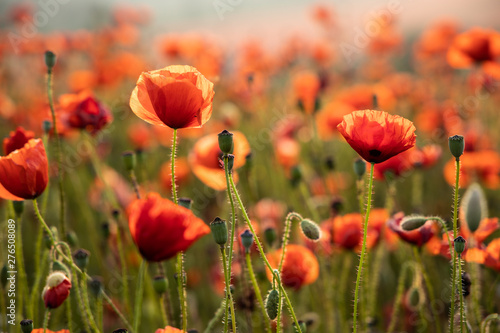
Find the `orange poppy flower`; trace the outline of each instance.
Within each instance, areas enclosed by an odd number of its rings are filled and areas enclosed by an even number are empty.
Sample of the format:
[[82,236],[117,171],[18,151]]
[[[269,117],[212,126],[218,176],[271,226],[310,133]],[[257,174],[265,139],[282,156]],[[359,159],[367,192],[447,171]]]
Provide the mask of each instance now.
[[4,138],[3,142],[3,146],[4,154],[7,155],[15,150],[23,148],[24,146],[29,140],[34,138],[34,133],[31,131],[25,131],[23,127],[18,127],[15,132],[10,132],[9,138]]
[[[352,213],[341,216],[340,215],[326,221],[325,222],[331,221],[332,225],[333,238],[333,242],[344,249],[351,250],[359,250],[362,243],[363,216],[358,213]],[[377,244],[382,227],[387,220],[388,216],[386,209],[374,209],[370,214],[369,219],[367,239],[367,247],[372,248]]]
[[158,329],[154,332],[157,333],[185,333],[185,331],[169,326],[167,326],[163,329]]
[[304,71],[298,73],[294,75],[293,80],[293,85],[295,97],[298,102],[302,107],[305,112],[310,114],[316,111],[316,102],[320,88],[320,80],[317,74],[313,72],[308,71]]
[[431,221],[427,221],[424,225],[417,229],[410,231],[406,231],[401,228],[401,223],[405,215],[401,212],[396,214],[390,219],[388,223],[388,227],[393,231],[398,234],[399,237],[406,242],[420,247],[425,244],[431,239],[434,234],[434,229]]
[[390,115],[386,112],[370,110],[364,110],[362,111],[355,111],[344,117],[342,122],[337,128],[354,150],[364,159],[368,162],[375,163],[380,163],[387,160],[392,157],[413,147],[416,141],[415,128],[412,122],[402,117],[395,115]]
[[[45,332],[48,333],[70,333],[70,331],[66,329],[61,330],[57,331],[52,331],[48,329],[46,329]],[[43,328],[40,328],[32,330],[32,333],[43,333],[44,331],[44,329]]]
[[452,44],[448,50],[447,57],[448,63],[455,68],[468,68],[475,64],[480,64],[486,72],[495,77],[500,77],[500,63],[498,62],[500,55],[500,33],[494,30],[479,28],[476,27],[455,37]]
[[443,21],[435,24],[423,33],[416,45],[416,54],[417,58],[425,59],[437,56],[443,56],[446,52],[450,44],[457,33],[457,24],[452,21]]
[[[462,188],[466,187],[475,180],[480,180],[487,188],[495,189],[500,186],[500,155],[495,151],[484,150],[480,151],[467,151],[460,157],[460,177],[459,184]],[[446,181],[451,185],[455,185],[455,159],[452,159],[447,162],[444,168],[444,176]]]
[[200,127],[210,118],[212,111],[212,102],[214,94],[213,83],[208,80],[199,72],[194,67],[176,65],[178,66],[169,66],[162,69],[142,73],[137,81],[137,85],[133,91],[130,100],[130,106],[132,110],[137,116],[145,121],[155,125],[166,126],[175,129],[183,128]]
[[338,132],[337,127],[342,121],[344,116],[356,110],[354,107],[348,104],[334,100],[329,103],[317,113],[316,118],[316,124],[318,131],[319,136],[324,139],[328,139],[333,137]]
[[61,117],[64,123],[69,127],[79,129],[85,129],[94,135],[112,121],[112,115],[108,108],[94,98],[92,92],[88,91],[83,91],[77,94],[68,94],[62,95],[59,99],[59,107],[62,109],[63,113]]
[[127,135],[130,142],[131,142],[135,149],[139,150],[143,150],[147,149],[151,147],[154,141],[152,137],[152,130],[150,126],[142,122],[138,123],[134,123],[129,126],[127,130]]
[[279,138],[274,144],[274,149],[276,157],[278,163],[286,169],[288,169],[298,164],[300,155],[300,149],[301,151],[300,145],[296,140],[289,138]]
[[471,232],[469,228],[462,210],[461,209],[460,220],[464,222],[460,224],[460,233],[467,239],[474,238],[476,244],[480,244],[484,242],[491,234],[500,228],[498,218],[484,218],[480,223],[478,229],[473,232]]
[[490,242],[486,248],[485,253],[486,251],[485,265],[494,269],[498,271],[500,271],[500,238],[496,238]]
[[43,143],[41,139],[30,139],[22,148],[15,150],[8,155],[0,157],[0,197],[9,200],[36,199],[45,189],[48,182],[48,162],[46,152]]
[[[319,264],[315,255],[307,248],[300,245],[290,244],[286,246],[285,257],[281,274],[281,280],[284,285],[299,290],[302,286],[310,284],[316,281],[319,275]],[[281,258],[282,249],[279,249],[266,255],[267,258],[273,269],[277,269]],[[266,271],[268,279],[272,282],[272,272],[267,269]]]
[[[373,96],[376,95],[378,100],[379,107],[384,110],[391,110],[394,106],[396,102],[396,99],[392,91],[386,85],[382,84],[369,85],[363,84],[358,84],[343,90],[339,94],[336,99],[336,101],[352,106],[356,110],[370,109],[373,105]],[[375,66],[380,69],[380,63]]]
[[210,233],[210,229],[202,220],[198,218],[188,209],[175,204],[171,201],[163,198],[157,193],[149,193],[146,198],[134,200],[128,207],[127,212],[131,235],[141,254],[146,260],[154,262],[160,262],[175,256],[178,252],[187,250],[194,242],[206,234]]
[[[222,190],[226,189],[226,185],[225,172],[220,158],[222,154],[219,147],[217,134],[210,134],[198,140],[195,144],[189,156],[188,161],[194,174],[207,186],[217,190]],[[250,152],[250,146],[245,136],[241,132],[233,131],[233,136],[234,148],[233,153],[234,157],[233,170],[235,182],[238,180],[237,175],[234,171],[244,165],[246,161],[246,157]]]

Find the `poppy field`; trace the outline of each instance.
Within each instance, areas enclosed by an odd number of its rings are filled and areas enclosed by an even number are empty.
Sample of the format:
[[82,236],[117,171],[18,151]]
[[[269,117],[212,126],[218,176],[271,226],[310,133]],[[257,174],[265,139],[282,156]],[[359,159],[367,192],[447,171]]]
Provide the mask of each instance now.
[[[226,42],[204,31],[158,32],[153,35],[148,27],[155,13],[145,5],[117,5],[96,16],[95,28],[45,31],[45,23],[67,0],[40,1],[5,5],[0,23],[0,135],[3,143],[0,161],[0,332],[32,333],[198,333],[447,332],[500,333],[500,79],[500,27],[478,22],[472,26],[451,18],[437,20],[411,33],[401,28],[402,3],[394,1],[371,13],[369,21],[348,38],[339,23],[342,11],[326,3],[310,4],[297,20],[307,20],[314,31],[278,36],[278,43],[250,37]],[[212,13],[222,21],[245,6],[240,1],[215,0]]]

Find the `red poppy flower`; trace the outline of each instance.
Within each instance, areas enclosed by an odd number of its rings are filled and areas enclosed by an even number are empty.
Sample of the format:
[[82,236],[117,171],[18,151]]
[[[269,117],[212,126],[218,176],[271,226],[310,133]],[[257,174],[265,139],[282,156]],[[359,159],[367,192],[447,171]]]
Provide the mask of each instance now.
[[372,163],[380,163],[414,146],[416,141],[415,128],[412,122],[402,117],[395,115],[390,115],[386,112],[370,110],[365,110],[361,111],[355,111],[344,117],[342,123],[338,125],[338,130],[344,137],[354,150],[365,160]]
[[396,177],[402,176],[413,169],[415,162],[420,160],[420,158],[417,160],[414,159],[415,156],[411,150],[406,151],[391,158],[383,162],[379,163],[374,166],[374,178],[378,180],[384,180],[387,173],[389,173]]
[[188,66],[169,66],[162,69],[148,72],[143,72],[138,79],[136,88],[133,91],[130,100],[130,106],[132,110],[137,116],[145,121],[155,125],[166,126],[174,129],[185,128],[200,127],[210,118],[212,111],[212,102],[214,94],[213,87],[213,83],[208,80],[199,72],[194,67]]
[[48,182],[48,162],[46,152],[43,143],[41,139],[31,139],[23,147],[12,152],[9,155],[0,157],[0,197],[9,200],[14,200],[33,199],[42,194],[46,187]]
[[486,218],[482,219],[479,225],[478,229],[473,232],[471,232],[466,221],[465,215],[462,208],[460,212],[460,220],[462,221],[460,231],[461,234],[468,240],[472,238],[475,240],[475,244],[480,244],[484,242],[491,234],[500,228],[500,226],[498,218]]
[[497,270],[498,271],[500,271],[500,238],[497,238],[490,242],[486,248],[486,253],[485,264],[490,267]]
[[194,242],[206,234],[210,233],[210,229],[203,221],[198,218],[188,209],[177,205],[167,199],[161,198],[159,194],[155,193],[151,193],[144,199],[137,199],[130,204],[127,210],[130,231],[133,239],[141,254],[146,260],[156,262],[162,261],[175,256],[178,252],[187,250]]
[[49,275],[47,279],[47,283],[42,293],[42,297],[44,301],[45,307],[50,309],[54,309],[58,307],[66,300],[69,295],[72,285],[69,279],[61,272],[57,271]]
[[314,112],[316,108],[316,102],[320,88],[320,81],[318,76],[314,72],[304,71],[296,74],[293,79],[293,86],[295,94],[296,99],[302,106],[304,111],[309,114]]
[[154,332],[157,333],[184,333],[185,331],[169,326],[167,326],[163,329],[158,329]]
[[68,127],[78,129],[85,129],[92,134],[96,133],[112,121],[112,115],[108,108],[96,99],[90,91],[83,91],[77,94],[70,94],[62,95],[59,99],[59,105],[63,112],[62,119],[63,121]]
[[[45,333],[70,333],[70,331],[66,329],[61,330],[57,331],[52,331],[48,329],[45,329]],[[44,333],[44,329],[43,328],[40,328],[32,330],[32,333]]]
[[[459,184],[461,188],[464,188],[471,184],[473,181],[478,180],[482,182],[487,188],[494,189],[500,187],[500,154],[492,150],[483,150],[479,151],[467,151],[460,157],[460,175]],[[455,185],[455,159],[453,158],[448,161],[444,167],[444,176],[446,181],[451,185]]]
[[420,247],[425,244],[431,239],[434,234],[434,230],[433,228],[432,221],[428,221],[421,227],[417,229],[410,231],[406,231],[401,228],[401,223],[405,215],[401,212],[396,214],[390,219],[388,223],[388,227],[393,231],[398,234],[400,238],[406,242]]
[[18,127],[15,132],[10,132],[9,138],[4,138],[3,143],[4,154],[7,155],[17,149],[21,149],[29,140],[34,138],[34,133],[31,131],[25,131],[23,127]]
[[[316,281],[319,275],[319,264],[317,259],[313,253],[307,248],[300,245],[290,244],[286,246],[285,257],[281,274],[281,280],[284,285],[299,290],[302,286],[310,284]],[[278,249],[273,252],[266,255],[273,269],[277,269],[281,258],[282,249]],[[267,268],[267,276],[270,281],[272,281],[272,274]]]

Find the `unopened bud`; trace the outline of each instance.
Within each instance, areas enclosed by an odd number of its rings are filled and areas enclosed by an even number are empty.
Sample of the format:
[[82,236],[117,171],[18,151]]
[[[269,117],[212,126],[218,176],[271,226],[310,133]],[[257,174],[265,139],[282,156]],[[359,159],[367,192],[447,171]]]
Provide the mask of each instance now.
[[467,189],[461,201],[461,205],[460,209],[467,224],[467,226],[471,232],[475,232],[479,227],[482,220],[487,217],[488,213],[487,202],[485,195],[480,185],[476,183],[474,183]]
[[228,233],[226,221],[223,220],[218,217],[217,216],[211,224],[210,223],[210,228],[212,232],[212,234],[216,243],[222,246],[223,245],[227,243],[228,239]]
[[416,215],[411,215],[403,218],[401,222],[401,228],[405,231],[411,231],[419,228],[423,226],[428,220],[428,218],[424,216]]
[[24,319],[22,320],[21,320],[20,324],[22,332],[23,333],[31,333],[33,330],[34,329],[33,324],[33,320],[29,319]]
[[254,235],[250,232],[251,231],[247,229],[242,233],[240,235],[241,241],[243,246],[245,249],[246,253],[250,253],[250,249],[253,244],[254,239]]
[[136,156],[134,152],[130,151],[125,151],[127,152],[122,153],[122,157],[125,168],[128,171],[132,171],[135,169],[136,163]]
[[276,319],[278,314],[279,298],[279,294],[277,290],[276,289],[272,289],[268,294],[265,301],[265,306],[266,312],[268,316],[271,320],[275,320]]
[[353,164],[353,168],[355,173],[358,177],[360,179],[363,177],[366,171],[366,165],[365,161],[359,158],[355,160]]
[[47,134],[51,131],[52,127],[52,122],[49,120],[44,120],[42,124],[42,128],[45,134]]
[[321,231],[319,227],[316,223],[311,220],[307,219],[305,219],[300,222],[301,229],[304,235],[309,239],[315,241],[319,240],[321,236]]
[[18,218],[21,216],[24,210],[24,201],[13,201],[13,206],[15,214]]
[[218,141],[220,150],[225,154],[229,154],[233,153],[234,144],[233,143],[233,133],[230,132],[226,130],[224,130],[218,134]]
[[55,66],[57,57],[56,56],[52,51],[46,51],[45,54],[45,63],[49,71],[50,72],[54,66]]
[[277,233],[275,229],[271,227],[264,229],[264,238],[266,242],[266,243],[269,247],[273,247],[273,245],[275,242],[277,238]]
[[160,275],[153,278],[153,286],[155,291],[160,295],[165,293],[168,289],[168,281],[165,276]]
[[453,242],[455,251],[460,255],[461,254],[464,252],[466,244],[466,240],[461,236],[456,237]]
[[460,135],[456,135],[449,137],[448,141],[451,154],[458,160],[463,154],[464,153],[465,145],[464,137]]
[[91,253],[86,250],[82,249],[78,249],[80,250],[75,251],[73,255],[75,262],[75,263],[81,270],[85,270],[88,265],[90,254]]

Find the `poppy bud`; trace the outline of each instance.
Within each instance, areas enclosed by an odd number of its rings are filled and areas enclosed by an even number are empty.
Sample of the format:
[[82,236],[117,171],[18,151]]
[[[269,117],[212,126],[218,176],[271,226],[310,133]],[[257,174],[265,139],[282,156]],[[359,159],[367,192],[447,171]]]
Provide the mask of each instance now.
[[62,272],[67,275],[69,275],[69,270],[67,266],[60,261],[58,260],[54,260],[56,261],[52,262],[52,271],[54,272],[58,271]]
[[450,151],[454,157],[458,160],[459,159],[462,154],[463,156],[465,146],[464,137],[460,135],[456,135],[449,137],[448,142]]
[[325,167],[326,165],[327,170],[331,171],[335,169],[335,160],[333,159],[334,158],[330,156],[326,158],[325,163]]
[[88,282],[89,289],[92,294],[96,297],[100,296],[100,293],[101,295],[103,289],[102,286],[103,285],[101,277],[95,276]]
[[305,220],[302,220],[300,225],[303,233],[308,239],[315,241],[319,240],[321,236],[321,231],[318,225],[314,222],[308,219],[303,219]]
[[50,73],[52,69],[55,66],[57,57],[56,56],[52,51],[46,51],[45,54],[45,63],[49,71]]
[[[300,320],[297,322],[299,323],[300,331],[302,333],[306,333],[307,329],[306,323],[304,321]],[[298,333],[299,331],[296,327],[295,323],[293,323],[294,331],[294,332]]]
[[456,237],[453,242],[455,251],[460,255],[461,254],[464,252],[466,244],[466,240],[461,236]]
[[20,324],[22,332],[23,333],[31,333],[33,330],[34,329],[33,324],[33,320],[29,319],[24,319],[22,320],[21,320]]
[[193,200],[189,198],[183,197],[181,198],[179,198],[178,201],[179,206],[186,207],[184,208],[191,209],[192,204]]
[[127,151],[123,153],[122,152],[122,157],[125,168],[128,171],[132,171],[135,169],[136,163],[136,157],[133,151]]
[[353,168],[356,175],[361,179],[365,173],[366,171],[366,162],[359,158],[355,160],[353,164]]
[[478,183],[474,183],[467,189],[461,201],[461,207],[460,207],[468,227],[471,232],[475,232],[479,227],[480,223],[483,219],[487,217],[488,213],[487,203],[484,192]]
[[168,289],[168,280],[163,276],[157,276],[153,278],[153,286],[155,291],[160,295],[165,293]]
[[80,250],[75,251],[73,255],[76,264],[81,270],[85,270],[88,265],[90,253],[86,250],[82,249],[78,249]]
[[290,173],[290,182],[293,187],[296,187],[302,179],[302,173],[299,166],[295,166],[291,168]]
[[418,215],[414,215],[410,216],[404,217],[400,224],[401,228],[405,231],[411,231],[419,228],[423,226],[428,220],[426,217]]
[[128,332],[127,330],[123,328],[120,328],[115,330],[114,329],[113,333],[128,333]]
[[76,234],[73,230],[71,230],[66,233],[66,237],[68,244],[72,247],[74,247],[78,245],[78,238]]
[[69,296],[70,290],[72,286],[70,281],[64,273],[60,272],[54,272],[48,276],[46,285],[42,293],[42,297],[44,301],[45,307],[50,309],[54,309],[60,306],[66,299]]
[[21,216],[24,210],[24,201],[13,201],[13,206],[15,214],[18,218]]
[[218,217],[217,216],[211,224],[210,222],[210,228],[212,232],[212,234],[216,243],[222,246],[227,243],[228,239],[228,233],[226,221],[223,220]]
[[264,238],[266,242],[269,247],[273,247],[273,245],[277,238],[277,234],[275,229],[271,227],[264,229]]
[[246,253],[249,253],[254,240],[254,237],[252,233],[247,229],[242,233],[240,235],[241,241]]
[[0,272],[0,282],[2,286],[2,287],[4,290],[7,283],[8,273],[8,271],[7,264],[4,264]]
[[42,124],[42,128],[45,134],[47,134],[51,131],[52,127],[52,122],[49,120],[44,120]]
[[227,155],[228,161],[228,173],[232,173],[234,162],[234,155],[230,154]]
[[276,289],[272,289],[268,294],[265,301],[265,306],[266,312],[268,316],[271,320],[275,320],[277,318],[278,312],[279,298],[279,294],[277,290]]
[[233,134],[226,130],[224,130],[218,134],[218,141],[220,150],[225,154],[231,154],[233,151],[234,146],[233,143]]
[[409,291],[407,295],[407,304],[410,308],[414,310],[419,308],[420,302],[421,302],[420,291],[418,287],[412,287]]

